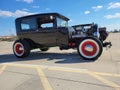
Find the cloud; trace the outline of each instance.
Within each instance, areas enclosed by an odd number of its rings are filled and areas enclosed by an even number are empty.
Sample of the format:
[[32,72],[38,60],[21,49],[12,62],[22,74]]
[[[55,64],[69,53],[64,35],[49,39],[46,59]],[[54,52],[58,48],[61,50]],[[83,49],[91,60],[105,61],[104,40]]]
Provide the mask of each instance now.
[[91,8],[95,10],[93,11],[97,11],[103,8],[103,6],[97,5],[99,6],[95,6]]
[[36,9],[41,7],[39,6],[32,6],[32,8],[36,8]]
[[113,15],[108,15],[104,16],[105,18],[110,19],[120,18],[120,13],[116,13]]
[[0,17],[19,17],[29,15],[36,14],[34,13],[29,12],[22,10],[16,10],[15,12],[7,11],[0,10]]
[[24,11],[30,11],[26,8],[21,9]]
[[33,3],[34,0],[17,0],[15,1],[20,1],[28,3],[28,4]]
[[90,10],[89,12],[88,10],[84,12],[85,15],[90,14]]
[[109,7],[106,9],[111,9],[120,8],[120,2],[116,2],[115,4],[115,2],[111,2],[110,4],[109,2]]
[[9,11],[4,11],[0,10],[0,17],[12,17],[12,15],[13,13]]
[[13,13],[13,17],[19,17],[29,15],[36,14],[34,13],[33,13],[21,10],[17,10]]

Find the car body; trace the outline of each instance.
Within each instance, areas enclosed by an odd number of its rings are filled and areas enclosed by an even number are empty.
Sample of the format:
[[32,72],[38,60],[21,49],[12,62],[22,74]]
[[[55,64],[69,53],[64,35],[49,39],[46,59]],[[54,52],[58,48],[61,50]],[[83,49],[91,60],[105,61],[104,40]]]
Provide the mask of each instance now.
[[110,42],[104,43],[102,42],[107,38],[108,34],[105,27],[103,28],[98,28],[98,25],[93,23],[89,24],[85,24],[70,26],[68,26],[68,21],[70,20],[66,17],[58,13],[44,13],[42,14],[38,14],[25,16],[23,17],[17,18],[15,22],[16,28],[16,30],[18,38],[13,45],[13,51],[15,55],[16,56],[20,58],[27,57],[32,49],[40,48],[42,51],[46,51],[50,48],[48,47],[59,46],[60,48],[60,50],[68,49],[73,48],[73,49],[77,48],[79,55],[85,59],[91,60],[95,60],[96,59],[101,55],[103,46],[111,46],[111,44]]

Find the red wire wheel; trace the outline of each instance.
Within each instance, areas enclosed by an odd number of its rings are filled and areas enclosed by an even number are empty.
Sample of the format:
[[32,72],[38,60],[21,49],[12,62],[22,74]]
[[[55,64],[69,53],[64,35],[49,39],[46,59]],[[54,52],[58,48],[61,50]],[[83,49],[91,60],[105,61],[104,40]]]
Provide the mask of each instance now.
[[15,56],[19,58],[27,57],[29,55],[31,48],[30,50],[30,46],[29,43],[25,40],[16,40],[13,45],[13,51]]
[[15,43],[14,48],[15,54],[18,56],[22,56],[24,53],[24,47],[20,42],[16,42],[18,43]]

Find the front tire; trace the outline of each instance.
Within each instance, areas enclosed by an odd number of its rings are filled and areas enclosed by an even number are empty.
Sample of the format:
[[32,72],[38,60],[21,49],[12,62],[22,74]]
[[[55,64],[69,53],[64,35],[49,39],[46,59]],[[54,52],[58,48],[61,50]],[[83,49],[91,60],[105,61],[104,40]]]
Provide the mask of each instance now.
[[13,52],[16,57],[21,58],[27,57],[30,53],[30,47],[29,43],[25,40],[16,40],[13,45]]
[[84,38],[79,42],[78,47],[78,52],[80,56],[86,60],[94,60],[98,59],[98,58],[101,54],[103,50],[103,47],[100,40],[96,38],[92,37],[88,37]]

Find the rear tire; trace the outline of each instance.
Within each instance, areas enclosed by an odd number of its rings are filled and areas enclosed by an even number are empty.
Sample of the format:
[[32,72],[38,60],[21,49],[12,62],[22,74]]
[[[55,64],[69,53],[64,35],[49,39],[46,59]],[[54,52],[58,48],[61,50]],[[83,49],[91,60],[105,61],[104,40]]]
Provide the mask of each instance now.
[[13,45],[13,52],[16,57],[21,58],[27,57],[30,53],[30,49],[31,51],[29,43],[25,40],[16,40]]
[[94,60],[98,59],[98,57],[102,54],[103,48],[101,41],[99,39],[92,37],[87,37],[85,38],[84,38],[79,42],[78,47],[77,49],[80,56],[86,60]]

